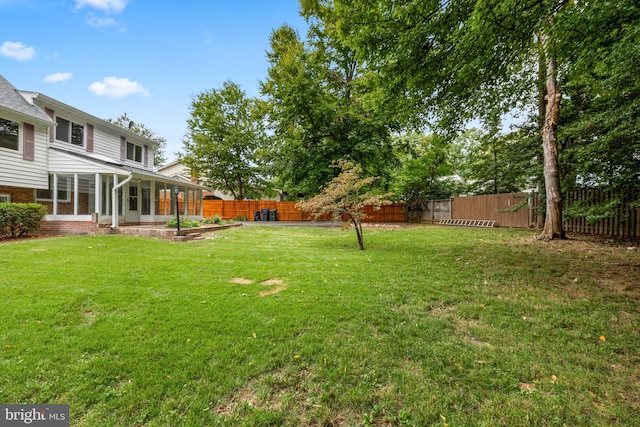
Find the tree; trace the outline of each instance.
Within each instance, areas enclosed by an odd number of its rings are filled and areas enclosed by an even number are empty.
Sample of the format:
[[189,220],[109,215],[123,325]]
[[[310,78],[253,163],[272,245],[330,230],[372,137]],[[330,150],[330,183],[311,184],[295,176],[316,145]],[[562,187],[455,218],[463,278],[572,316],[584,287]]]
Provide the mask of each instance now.
[[[602,16],[619,14],[622,22],[636,7],[633,0],[623,0],[614,6],[606,0],[595,0],[583,2],[563,0],[465,0],[451,1],[429,0],[422,1],[402,0],[371,2],[364,0],[333,0],[332,5],[340,19],[341,38],[348,46],[362,53],[368,64],[379,72],[378,83],[386,92],[385,103],[408,112],[408,117],[418,124],[425,123],[453,131],[460,129],[470,118],[499,116],[524,105],[537,103],[536,94],[537,83],[542,81],[543,117],[539,130],[542,140],[547,208],[545,226],[540,238],[545,240],[564,237],[562,226],[562,201],[560,190],[557,135],[562,94],[559,82],[568,65],[576,61],[576,51],[588,69],[597,63],[597,56],[590,53],[612,34],[601,31]],[[617,28],[621,34],[628,30],[623,24]],[[538,63],[542,64],[540,77],[536,76]],[[315,0],[323,5],[329,1]]]
[[266,135],[261,114],[262,109],[258,100],[248,98],[237,84],[227,80],[222,88],[205,91],[193,97],[190,109],[191,117],[188,121],[187,139],[183,143],[185,153],[179,156],[180,160],[191,169],[192,174],[206,178],[209,186],[226,191],[239,201],[248,197],[259,197],[260,193],[266,186],[266,179],[264,175],[262,152],[265,146]]
[[359,249],[364,250],[362,227],[362,220],[366,218],[365,208],[370,207],[376,210],[391,202],[385,199],[391,194],[375,194],[370,191],[362,192],[378,178],[374,177],[361,177],[363,170],[361,166],[349,160],[341,159],[332,163],[331,167],[335,168],[341,172],[323,188],[321,192],[312,198],[298,203],[296,207],[301,210],[311,212],[316,219],[320,216],[329,213],[333,215],[334,220],[341,221],[343,216],[348,217],[347,222],[353,224],[356,232]]
[[[600,31],[609,37],[599,37],[597,48],[585,53],[572,62],[563,80],[566,95],[561,113],[559,138],[561,145],[561,170],[565,178],[563,185],[565,190],[573,190],[577,187],[599,188],[619,192],[640,186],[640,92],[640,7],[629,8],[627,4],[624,8],[602,8],[599,15]],[[585,62],[585,57],[597,58]]]
[[394,192],[405,204],[408,211],[420,213],[428,206],[429,200],[448,198],[461,193],[465,187],[458,176],[459,157],[456,151],[457,145],[449,142],[436,135],[427,135],[412,132],[405,135],[394,138],[396,149],[401,153],[399,156],[402,166],[396,170],[393,185]]
[[303,43],[295,30],[285,25],[271,33],[271,49],[267,54],[269,63],[268,78],[260,85],[269,105],[269,122],[273,127],[275,137],[272,156],[275,174],[284,190],[294,197],[317,194],[323,186],[334,177],[334,170],[327,167],[331,162],[347,156],[361,165],[368,174],[380,176],[384,182],[388,175],[388,164],[394,160],[388,119],[371,108],[368,101],[365,70],[362,63],[351,49],[337,42],[331,16],[325,14],[322,21],[311,19],[308,40]]
[[156,144],[156,148],[153,153],[153,162],[154,166],[161,166],[166,160],[165,154],[166,146],[166,139],[161,137],[141,123],[137,123],[128,117],[126,112],[122,114],[122,115],[115,119],[106,119],[106,121],[121,127],[150,140],[154,141]]
[[502,134],[496,126],[484,131],[472,129],[463,133],[460,139],[466,153],[466,161],[464,177],[469,183],[469,192],[475,194],[492,194],[518,192],[535,186],[538,169],[536,150],[537,140],[533,140],[529,137],[524,129]]

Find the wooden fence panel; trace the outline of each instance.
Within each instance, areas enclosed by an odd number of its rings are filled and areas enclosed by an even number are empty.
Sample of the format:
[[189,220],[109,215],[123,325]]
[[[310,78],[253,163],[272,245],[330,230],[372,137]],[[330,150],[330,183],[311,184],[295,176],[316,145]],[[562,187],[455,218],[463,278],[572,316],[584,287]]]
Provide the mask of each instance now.
[[[284,202],[268,201],[246,200],[242,201],[230,200],[203,200],[203,216],[206,218],[218,215],[225,219],[231,219],[242,216],[251,221],[254,220],[254,214],[256,210],[262,213],[262,209],[276,210],[277,221],[309,221],[313,220],[311,212],[304,212],[296,208],[296,202]],[[365,211],[368,217],[363,221],[368,222],[406,222],[406,215],[404,209],[404,204],[401,203],[384,206],[379,210],[374,210],[368,207]],[[318,221],[327,221],[332,219],[330,214],[319,216]]]
[[362,222],[406,222],[406,215],[405,208],[403,203],[396,203],[394,204],[386,205],[376,210],[369,206],[365,208],[365,213],[366,217]]
[[[504,194],[482,195],[475,196],[457,197],[452,199],[451,213],[451,219],[484,220],[496,221],[498,226],[507,227],[529,227],[531,224],[532,216],[530,212],[531,206],[528,193],[506,193]],[[509,211],[520,204],[524,205],[520,209],[513,211]]]
[[580,191],[569,192],[565,196],[565,208],[577,205],[586,208],[605,204],[615,199],[620,200],[620,204],[612,208],[611,216],[595,221],[590,221],[584,216],[569,218],[565,216],[563,223],[566,232],[583,234],[602,235],[624,238],[635,238],[640,237],[640,208],[635,208],[631,206],[632,202],[637,201],[640,195],[637,191],[622,195],[612,192],[597,190],[584,190]]

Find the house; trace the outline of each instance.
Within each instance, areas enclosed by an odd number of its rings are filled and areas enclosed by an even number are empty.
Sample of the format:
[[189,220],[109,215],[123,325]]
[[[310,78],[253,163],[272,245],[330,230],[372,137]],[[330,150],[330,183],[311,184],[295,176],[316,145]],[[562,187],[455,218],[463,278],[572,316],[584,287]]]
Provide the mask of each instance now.
[[[203,185],[207,185],[207,179],[200,177],[193,177],[189,168],[179,161],[174,161],[158,168],[157,171],[160,174],[172,177],[185,182],[197,183]],[[204,200],[235,200],[234,196],[228,193],[216,189],[214,190],[204,191],[203,196]],[[257,190],[257,193],[262,195],[259,200],[269,200],[282,201],[282,193],[278,190],[274,190],[269,192]]]
[[159,174],[154,171],[153,158],[156,142],[39,93],[17,90],[0,74],[0,201],[41,203],[47,207],[47,214],[41,230],[45,232],[94,233],[117,228],[122,225],[165,223],[175,215],[177,205],[180,213],[195,218],[202,217],[202,193],[206,188],[197,184]]
[[[164,175],[186,182],[194,182],[203,185],[207,182],[205,178],[200,178],[192,177],[189,168],[179,161],[174,161],[157,168],[157,173]],[[234,200],[233,196],[218,190],[214,190],[212,191],[206,191],[202,194],[205,200]]]

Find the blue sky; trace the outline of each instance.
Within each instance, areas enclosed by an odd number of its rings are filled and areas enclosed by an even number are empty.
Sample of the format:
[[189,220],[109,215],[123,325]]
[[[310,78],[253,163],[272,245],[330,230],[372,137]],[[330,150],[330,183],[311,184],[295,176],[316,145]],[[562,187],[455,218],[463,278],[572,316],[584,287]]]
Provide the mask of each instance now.
[[303,37],[306,33],[306,24],[299,14],[298,0],[0,0],[0,73],[18,89],[39,92],[103,119],[116,118],[126,112],[132,120],[143,124],[167,140],[167,158],[173,160],[175,151],[180,151],[189,115],[188,108],[193,95],[210,89],[221,88],[224,81],[231,80],[239,84],[249,97],[259,96],[259,81],[266,78],[267,66],[266,55],[271,31],[285,24],[295,27]]

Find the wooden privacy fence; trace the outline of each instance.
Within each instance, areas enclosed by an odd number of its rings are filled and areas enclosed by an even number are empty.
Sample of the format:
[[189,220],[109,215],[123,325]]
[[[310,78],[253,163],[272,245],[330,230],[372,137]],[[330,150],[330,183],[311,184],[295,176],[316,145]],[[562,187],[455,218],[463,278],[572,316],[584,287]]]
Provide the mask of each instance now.
[[[472,220],[495,221],[497,226],[526,228],[535,226],[541,198],[535,193],[509,193],[507,194],[480,195],[428,201],[422,211],[406,213],[404,204],[400,203],[384,206],[378,211],[369,208],[365,211],[368,217],[364,222],[423,222],[438,223],[442,220]],[[586,217],[571,217],[565,214],[564,225],[566,232],[623,237],[640,237],[640,208],[630,205],[640,198],[640,192],[636,191],[620,197],[614,193],[595,190],[587,190],[565,194],[565,213],[569,212],[577,205],[584,207],[602,205],[615,199],[622,201],[610,206],[606,212],[607,218],[591,221]],[[219,215],[224,219],[231,219],[241,216],[253,221],[255,212],[265,209],[276,210],[277,221],[309,221],[313,219],[309,212],[303,212],[295,207],[296,202],[283,202],[255,200],[230,201],[226,200],[203,200],[203,217]],[[318,220],[331,220],[330,215],[325,215]]]
[[528,227],[534,223],[534,218],[532,215],[532,201],[529,193],[507,193],[503,194],[483,195],[453,198],[451,206],[451,219],[482,220],[487,220],[496,221],[498,226],[505,227]]
[[535,199],[531,198],[529,193],[510,193],[506,194],[482,195],[475,196],[457,197],[451,199],[431,200],[426,203],[424,208],[418,215],[414,214],[409,217],[420,222],[437,223],[446,222],[450,220],[493,221],[499,226],[508,227],[520,227],[525,228],[534,223],[535,219],[534,215]]
[[[572,208],[591,209],[591,219],[587,216],[578,216],[571,218],[565,215],[564,224],[565,231],[584,234],[603,235],[627,238],[640,237],[640,207],[634,207],[630,204],[640,199],[640,192],[636,190],[625,194],[619,194],[612,192],[597,190],[584,190],[569,193],[565,195],[565,213],[571,213]],[[606,214],[606,218],[596,219]]]
[[[295,207],[296,202],[282,202],[258,200],[203,200],[203,215],[205,218],[218,215],[225,219],[232,219],[240,216],[250,220],[254,220],[255,211],[262,213],[262,209],[276,210],[277,221],[310,221],[313,219],[310,212],[303,212]],[[403,203],[384,206],[379,210],[374,210],[368,206],[365,210],[367,217],[363,222],[406,222],[406,216]],[[331,215],[324,215],[317,220],[331,220]]]
[[[564,215],[563,224],[566,232],[620,237],[640,237],[640,208],[631,205],[640,199],[640,191],[631,191],[623,195],[599,190],[584,190],[564,194]],[[409,216],[410,220],[422,222],[439,223],[443,220],[483,220],[496,221],[496,225],[503,227],[535,227],[540,209],[540,195],[536,193],[512,193],[461,197],[449,199],[428,201],[425,209],[417,215],[413,212]],[[593,208],[591,218],[583,213],[572,214],[578,207],[583,211],[589,207]],[[598,220],[598,215],[603,216]]]

